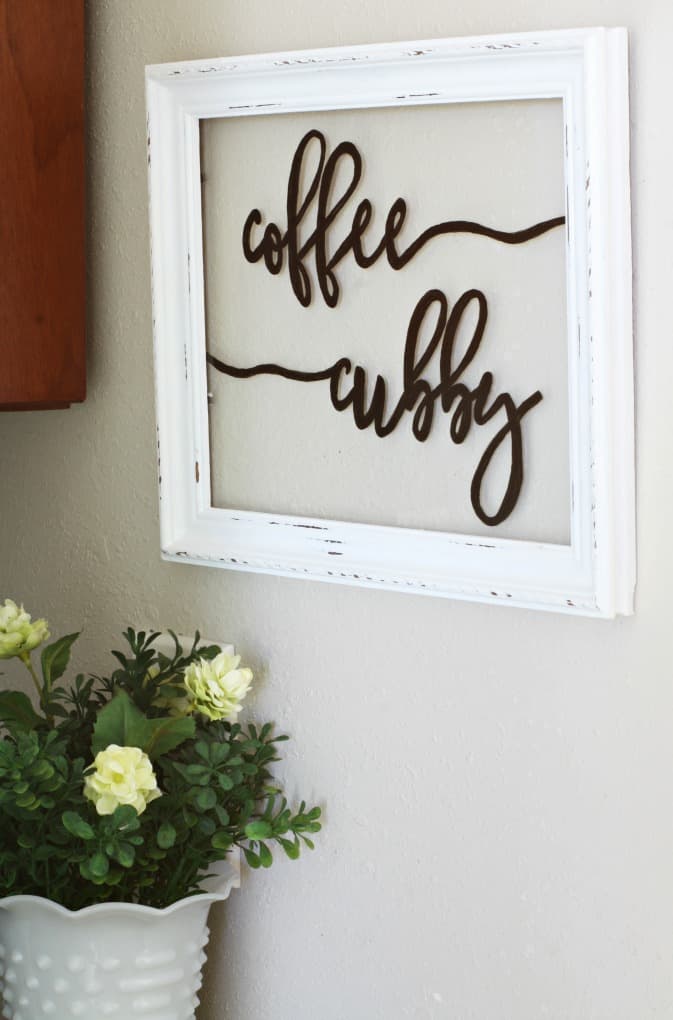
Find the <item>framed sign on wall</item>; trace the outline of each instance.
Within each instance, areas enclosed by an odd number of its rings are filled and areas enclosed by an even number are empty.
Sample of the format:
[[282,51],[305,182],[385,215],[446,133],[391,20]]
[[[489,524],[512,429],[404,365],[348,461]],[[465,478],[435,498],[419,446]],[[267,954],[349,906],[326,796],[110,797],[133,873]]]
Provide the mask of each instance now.
[[632,613],[635,576],[632,335],[626,31],[619,28],[581,30],[341,48],[160,65],[146,68],[162,556],[186,562],[600,616]]

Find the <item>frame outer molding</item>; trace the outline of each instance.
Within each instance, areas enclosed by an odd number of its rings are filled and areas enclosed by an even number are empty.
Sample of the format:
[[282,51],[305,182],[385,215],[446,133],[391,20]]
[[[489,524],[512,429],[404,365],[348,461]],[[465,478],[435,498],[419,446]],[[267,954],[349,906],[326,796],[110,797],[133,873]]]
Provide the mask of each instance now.
[[[629,130],[614,131],[615,122],[629,124],[628,39],[626,28],[597,31],[587,39],[586,87],[588,118],[588,143],[587,202],[602,245],[591,252],[589,289],[593,384],[599,397],[592,401],[592,429],[595,443],[606,455],[594,458],[595,487],[592,509],[595,520],[594,560],[596,564],[597,600],[606,615],[633,613],[633,592],[636,574],[634,388],[632,333],[632,286]],[[596,335],[602,339],[597,345],[593,340]]]
[[[154,342],[162,557],[170,560],[594,616],[632,613],[635,578],[635,512],[627,29],[599,28],[337,48],[158,65],[146,68]],[[560,97],[565,105],[567,189],[568,238],[567,253],[569,396],[572,503],[570,546],[323,520],[211,508],[207,410],[198,119],[328,109],[494,100],[508,98]],[[430,82],[433,91],[414,92],[414,86]]]

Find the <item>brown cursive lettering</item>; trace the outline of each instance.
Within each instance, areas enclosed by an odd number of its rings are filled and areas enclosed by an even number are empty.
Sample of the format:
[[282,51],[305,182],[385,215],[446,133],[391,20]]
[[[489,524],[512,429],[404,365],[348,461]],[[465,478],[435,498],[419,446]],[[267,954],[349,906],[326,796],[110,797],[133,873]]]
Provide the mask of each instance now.
[[[397,198],[390,207],[381,240],[368,254],[364,249],[364,239],[372,218],[373,208],[369,199],[362,199],[356,207],[348,232],[331,256],[327,255],[327,241],[336,220],[357,188],[362,176],[362,157],[353,142],[343,141],[328,155],[325,136],[317,128],[307,132],[298,145],[292,160],[288,181],[286,205],[287,226],[284,232],[275,222],[268,222],[258,243],[253,242],[253,231],[262,225],[263,217],[259,209],[252,209],[243,226],[242,244],[244,256],[250,264],[262,260],[270,274],[279,275],[286,257],[292,290],[303,307],[311,305],[312,283],[304,262],[312,251],[318,284],[325,303],[332,308],[337,304],[341,290],[335,269],[350,252],[360,268],[368,269],[383,255],[393,270],[401,270],[433,239],[442,235],[468,233],[485,236],[503,243],[517,245],[531,240],[565,223],[565,216],[559,216],[516,231],[503,231],[468,220],[449,220],[430,226],[405,248],[398,250],[396,241],[406,221],[407,205],[403,198]],[[313,142],[318,144],[318,161],[304,196],[300,197],[300,183],[304,174],[307,151]],[[333,200],[332,191],[339,164],[350,164],[350,179],[341,194]],[[317,197],[315,226],[302,245],[299,239],[299,229]]]
[[[442,290],[432,289],[425,293],[414,308],[408,327],[403,357],[403,390],[393,409],[387,414],[388,385],[380,373],[376,376],[371,396],[367,397],[367,374],[364,368],[343,357],[327,368],[314,372],[304,372],[269,363],[246,368],[233,367],[208,353],[207,360],[219,372],[234,378],[245,379],[264,374],[276,375],[289,380],[304,382],[329,381],[331,405],[340,413],[351,406],[354,422],[358,429],[373,427],[377,436],[384,439],[393,432],[405,414],[412,414],[411,431],[416,441],[425,442],[430,434],[437,405],[449,419],[449,437],[454,444],[463,444],[473,425],[483,426],[499,415],[505,420],[488,444],[478,463],[471,483],[470,496],[474,512],[483,523],[494,526],[506,520],[516,505],[523,483],[522,418],[543,399],[539,389],[517,405],[511,395],[505,391],[492,397],[493,373],[485,371],[476,386],[470,387],[462,378],[476,356],[483,340],[487,319],[487,302],[483,293],[475,289],[465,291],[449,312],[449,303]],[[505,442],[509,442],[509,473],[505,489],[496,511],[490,514],[483,504],[482,487],[493,458]],[[478,320],[462,357],[456,357],[455,346],[458,330],[468,308],[475,305]],[[425,372],[438,352],[439,382],[434,386],[426,379]],[[432,324],[432,334],[424,349],[419,350],[419,336],[426,321]]]

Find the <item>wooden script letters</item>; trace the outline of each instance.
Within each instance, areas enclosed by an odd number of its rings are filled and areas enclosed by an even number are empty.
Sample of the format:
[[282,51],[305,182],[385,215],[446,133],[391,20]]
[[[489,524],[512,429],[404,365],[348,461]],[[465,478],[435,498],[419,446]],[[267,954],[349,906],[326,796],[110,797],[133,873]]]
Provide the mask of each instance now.
[[[449,436],[454,445],[464,442],[473,424],[479,427],[496,418],[500,426],[484,450],[472,478],[470,496],[474,512],[484,524],[495,526],[507,519],[517,504],[524,478],[522,430],[523,417],[543,399],[539,389],[518,402],[507,391],[495,392],[493,374],[486,370],[476,386],[470,387],[462,378],[483,343],[489,308],[485,294],[476,288],[465,291],[452,306],[444,292],[431,288],[420,297],[410,317],[403,354],[403,389],[392,409],[387,410],[388,386],[383,376],[377,375],[370,398],[367,393],[365,369],[343,356],[322,371],[310,372],[270,363],[238,368],[208,354],[208,362],[219,372],[241,380],[265,373],[300,382],[329,382],[330,401],[337,412],[351,407],[357,429],[372,427],[382,440],[391,434],[406,413],[411,415],[411,433],[419,443],[430,435],[437,407],[449,418]],[[306,263],[312,258],[321,298],[329,308],[336,308],[340,293],[338,266],[349,254],[363,270],[384,257],[392,270],[401,271],[428,242],[446,234],[476,233],[503,244],[520,245],[564,224],[564,215],[515,231],[502,231],[468,220],[448,220],[426,228],[406,247],[399,247],[398,238],[406,221],[407,206],[403,197],[394,200],[387,215],[382,237],[374,246],[365,244],[374,206],[364,197],[355,209],[348,233],[328,256],[328,238],[333,241],[335,221],[358,187],[362,176],[362,156],[353,142],[341,141],[330,154],[324,134],[312,129],[300,141],[293,158],[288,179],[285,229],[270,221],[263,227],[263,214],[256,208],[250,212],[243,227],[242,246],[245,259],[252,264],[262,262],[270,274],[279,275],[286,265],[292,290],[301,306],[308,307],[314,298],[312,281]],[[482,501],[482,485],[494,456],[504,442],[509,441],[509,472],[505,490],[495,511],[489,514]],[[469,310],[469,322],[476,320],[468,345],[459,357],[455,351],[457,333]],[[348,169],[348,183],[336,200],[332,195],[338,167]],[[424,375],[434,355],[438,354],[439,382],[433,386]],[[308,149],[318,147],[314,175],[305,173]],[[312,231],[300,242],[300,226],[305,225],[313,206],[315,219]],[[309,181],[304,195],[300,195],[300,183],[305,175]],[[420,333],[431,338],[419,349]]]

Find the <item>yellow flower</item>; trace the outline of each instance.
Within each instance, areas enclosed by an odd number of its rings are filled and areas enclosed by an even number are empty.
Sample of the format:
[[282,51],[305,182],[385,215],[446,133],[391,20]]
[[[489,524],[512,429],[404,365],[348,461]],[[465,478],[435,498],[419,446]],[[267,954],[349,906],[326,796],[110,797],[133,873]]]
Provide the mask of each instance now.
[[212,720],[224,719],[234,721],[240,711],[242,702],[249,690],[253,676],[252,671],[248,668],[239,668],[240,656],[233,656],[224,651],[211,660],[201,659],[196,663],[190,664],[185,671],[183,682],[189,698],[192,711],[198,711]]
[[25,655],[50,637],[47,621],[42,618],[31,623],[31,616],[11,599],[6,599],[4,605],[0,607],[0,659],[7,659]]
[[85,775],[84,793],[87,798],[93,801],[98,815],[110,815],[119,805],[132,805],[140,815],[145,809],[147,804],[161,795],[150,759],[140,748],[111,744],[96,755],[94,762],[95,772]]

